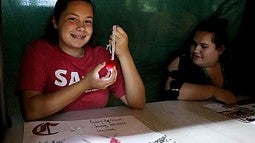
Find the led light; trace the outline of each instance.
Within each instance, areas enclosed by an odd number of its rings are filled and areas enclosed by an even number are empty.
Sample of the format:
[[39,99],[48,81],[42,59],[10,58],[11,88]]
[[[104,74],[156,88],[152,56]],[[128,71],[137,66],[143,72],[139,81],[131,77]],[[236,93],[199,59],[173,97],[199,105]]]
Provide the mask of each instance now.
[[112,60],[108,60],[105,65],[105,66],[107,70],[111,70],[115,65],[114,61]]

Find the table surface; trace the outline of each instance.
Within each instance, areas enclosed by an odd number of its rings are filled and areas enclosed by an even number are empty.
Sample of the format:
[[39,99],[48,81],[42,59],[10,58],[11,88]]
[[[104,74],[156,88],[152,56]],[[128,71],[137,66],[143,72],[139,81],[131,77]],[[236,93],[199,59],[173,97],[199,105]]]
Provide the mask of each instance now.
[[[144,110],[137,110],[131,109],[125,106],[121,106],[111,107],[96,109],[76,111],[61,113],[48,118],[46,120],[66,121],[73,120],[83,120],[97,118],[101,118],[115,116],[122,116],[131,115],[135,117],[152,130],[156,132],[159,132],[167,135],[178,143],[246,143],[250,143],[255,141],[254,134],[255,136],[255,123],[245,123],[225,116],[221,114],[205,108],[200,106],[204,104],[212,103],[212,101],[163,101],[159,102],[147,103]],[[23,131],[23,127],[24,125],[21,117],[12,117],[13,124],[11,128],[7,129],[5,137],[5,143],[22,143]]]

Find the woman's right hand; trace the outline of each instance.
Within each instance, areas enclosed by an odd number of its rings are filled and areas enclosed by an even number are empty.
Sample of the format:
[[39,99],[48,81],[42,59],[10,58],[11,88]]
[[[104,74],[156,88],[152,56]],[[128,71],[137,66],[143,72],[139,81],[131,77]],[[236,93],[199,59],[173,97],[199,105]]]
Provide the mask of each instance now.
[[85,84],[86,82],[90,90],[91,89],[104,89],[111,85],[116,81],[117,77],[117,71],[115,65],[112,69],[108,70],[106,74],[102,76],[100,75],[100,71],[104,69],[105,67],[105,62],[103,63],[98,65],[92,70],[88,73],[86,74],[83,80],[85,80]]
[[223,102],[227,105],[235,104],[237,102],[236,99],[236,98],[233,93],[227,90],[217,87],[215,87],[216,91],[215,89],[214,97],[218,100]]

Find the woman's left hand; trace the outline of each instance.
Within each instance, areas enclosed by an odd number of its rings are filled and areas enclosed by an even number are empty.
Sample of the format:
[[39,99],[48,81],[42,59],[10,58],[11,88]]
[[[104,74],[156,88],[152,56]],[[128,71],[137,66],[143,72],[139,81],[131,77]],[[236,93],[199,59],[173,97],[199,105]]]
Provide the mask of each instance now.
[[[115,50],[116,54],[118,57],[119,59],[122,55],[123,56],[127,54],[129,54],[128,39],[128,35],[126,33],[121,27],[117,26],[116,26],[115,30],[116,29],[115,31],[113,28],[112,35],[110,37],[109,43],[110,43],[114,42],[113,40],[113,36],[115,36],[114,39],[115,37],[115,48],[116,48]],[[112,43],[111,45],[113,45]]]

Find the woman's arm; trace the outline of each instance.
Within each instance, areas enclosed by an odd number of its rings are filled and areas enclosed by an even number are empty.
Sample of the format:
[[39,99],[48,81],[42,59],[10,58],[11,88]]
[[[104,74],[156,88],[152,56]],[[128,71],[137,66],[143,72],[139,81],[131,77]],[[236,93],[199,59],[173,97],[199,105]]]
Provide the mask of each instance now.
[[232,92],[229,91],[219,87],[212,85],[200,85],[196,84],[184,83],[181,88],[179,94],[178,99],[183,100],[203,100],[208,99],[212,97],[226,104],[232,104],[236,103],[236,99]]
[[113,34],[117,37],[115,38],[116,42],[116,54],[120,62],[122,71],[124,77],[125,83],[125,88],[126,90],[125,95],[121,99],[124,103],[133,108],[138,109],[143,109],[145,105],[146,100],[145,97],[145,88],[142,80],[138,72],[133,59],[130,53],[128,45],[128,37],[124,30],[120,27],[117,26],[116,31],[113,31]]
[[24,118],[24,119],[28,121],[40,119],[46,117],[55,113],[59,111],[69,104],[82,94],[84,92],[87,90],[92,89],[104,89],[113,84],[116,80],[117,76],[117,72],[115,68],[113,69],[110,77],[108,77],[109,74],[104,77],[100,78],[99,77],[98,72],[106,65],[104,64],[99,64],[95,69],[90,72],[82,79],[78,82],[69,86],[64,87],[57,91],[45,94],[41,92],[37,91],[26,90],[21,92],[21,106]]
[[[177,99],[182,100],[203,100],[208,99],[213,97],[214,98],[225,103],[226,104],[232,104],[236,103],[236,99],[234,95],[230,91],[223,89],[223,88],[212,85],[203,85],[188,83],[184,81],[181,81],[182,83],[177,91],[170,92],[168,93],[178,92]],[[176,86],[172,83],[180,82],[179,79],[175,79],[173,76],[169,76],[169,77],[165,85],[165,90],[173,90],[174,86]],[[180,59],[178,56],[177,58],[173,60],[168,67],[169,72],[179,70],[178,67]],[[168,96],[174,96],[172,95],[165,95]]]

